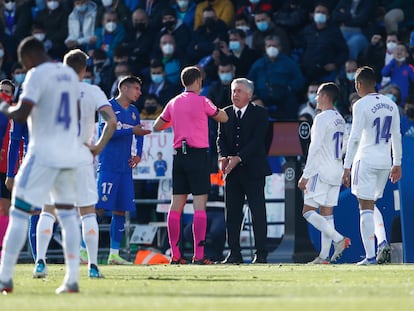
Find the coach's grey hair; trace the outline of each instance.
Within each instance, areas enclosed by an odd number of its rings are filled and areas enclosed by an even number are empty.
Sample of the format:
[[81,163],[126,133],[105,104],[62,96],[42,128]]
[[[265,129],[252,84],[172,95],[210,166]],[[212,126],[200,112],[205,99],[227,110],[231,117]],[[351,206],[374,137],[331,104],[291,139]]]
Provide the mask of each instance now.
[[236,78],[238,79],[234,79],[231,84],[231,89],[233,89],[234,88],[236,84],[244,84],[248,92],[249,91],[253,96],[254,89],[254,85],[253,81],[250,80],[246,78]]

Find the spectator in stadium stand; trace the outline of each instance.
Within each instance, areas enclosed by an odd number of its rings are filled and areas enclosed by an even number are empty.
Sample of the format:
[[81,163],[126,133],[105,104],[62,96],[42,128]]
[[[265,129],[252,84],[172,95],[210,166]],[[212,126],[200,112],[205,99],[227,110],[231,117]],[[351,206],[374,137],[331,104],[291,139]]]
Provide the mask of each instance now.
[[84,50],[88,50],[94,45],[96,41],[95,30],[95,26],[97,10],[97,6],[94,1],[88,0],[74,0],[74,6],[72,11],[68,17],[68,36],[65,40],[65,43],[68,49],[72,49],[76,47]]
[[253,64],[258,58],[256,51],[252,50],[246,43],[246,33],[240,29],[234,28],[229,30],[228,34],[229,36],[229,41],[227,45],[226,43],[223,50],[222,48],[223,53],[228,56],[231,61],[235,66],[235,77],[246,77],[250,69]]
[[186,58],[188,63],[198,63],[202,58],[210,55],[214,49],[217,39],[223,38],[227,36],[227,31],[228,29],[226,25],[222,20],[218,18],[213,8],[209,6],[204,9],[202,15],[202,24],[194,31],[193,38],[186,52]]
[[394,58],[393,53],[399,41],[398,35],[395,33],[390,33],[386,35],[385,43],[382,33],[377,33],[372,36],[364,58],[363,63],[373,68],[377,78],[377,85],[382,86],[386,85],[390,79],[381,75],[382,68],[390,62]]
[[157,59],[154,59],[151,64],[150,69],[150,77],[144,80],[142,87],[142,100],[139,100],[138,103],[139,108],[143,108],[145,104],[143,104],[146,99],[146,95],[153,95],[157,96],[157,100],[162,107],[164,107],[170,99],[179,94],[181,89],[177,85],[173,84],[166,79],[165,67],[161,60]]
[[172,6],[175,10],[178,21],[179,21],[185,24],[193,31],[194,29],[194,24],[196,5],[194,1],[192,0],[176,0],[174,4]]
[[313,22],[305,27],[303,31],[303,37],[301,41],[304,49],[301,59],[301,69],[308,81],[316,81],[321,82],[334,81],[338,71],[342,68],[345,62],[348,58],[348,48],[340,30],[339,27],[331,23],[329,9],[327,4],[319,3],[315,6],[313,13]]
[[103,22],[103,17],[106,12],[116,12],[116,13],[118,17],[118,21],[122,23],[125,28],[126,26],[131,14],[128,8],[123,0],[99,0],[95,2],[98,4],[97,13],[95,28],[103,27],[102,20]]
[[356,92],[355,87],[355,75],[358,65],[356,61],[352,59],[350,59],[345,62],[345,72],[337,76],[337,84],[339,88],[339,97],[334,104],[335,107],[342,115],[344,117],[349,114],[349,94]]
[[112,65],[105,52],[105,51],[98,49],[93,52],[92,56],[93,62],[92,67],[93,65],[94,79],[94,84],[99,86],[109,98],[110,97],[112,84],[114,79]]
[[205,8],[210,7],[215,11],[217,18],[221,20],[229,27],[233,21],[234,14],[235,12],[233,3],[229,0],[205,0],[198,3],[196,7],[195,17],[194,22],[194,31],[198,30],[198,27],[204,24],[204,12]]
[[116,46],[123,42],[125,35],[125,29],[123,23],[119,22],[117,14],[115,11],[109,11],[104,13],[102,22],[103,26],[95,29],[96,43],[92,46],[90,51],[94,49],[100,49],[106,52],[107,56],[112,63],[113,59],[113,53]]
[[384,23],[385,29],[387,34],[394,32],[395,33],[399,33],[400,27],[405,25],[414,20],[414,1],[410,0],[395,0],[393,1],[380,1],[383,3],[383,7],[385,12],[384,19]]
[[19,42],[31,33],[32,17],[31,6],[31,2],[27,1],[6,1],[0,1],[0,27],[2,34],[6,51],[12,58],[15,62],[17,59],[16,53]]
[[[175,41],[176,47],[175,49],[180,53],[186,50],[191,40],[193,31],[185,24],[177,20],[176,12],[173,8],[169,8],[164,11],[162,18],[162,27],[160,31],[156,34],[156,38],[155,42],[160,42],[160,38],[165,34],[169,34],[173,36]],[[157,50],[159,50],[159,47],[156,43],[155,48]]]
[[347,43],[349,52],[349,58],[357,60],[359,56],[364,54],[369,43],[367,38],[371,37],[374,25],[373,26],[375,15],[374,13],[377,0],[341,0],[336,6],[332,13],[332,21],[339,25],[343,36]]
[[249,46],[249,48],[252,48],[253,35],[253,31],[251,28],[251,24],[249,21],[249,17],[243,14],[238,14],[240,15],[236,15],[234,24],[236,29],[239,29],[244,31],[246,35],[245,41],[247,46]]
[[253,34],[252,48],[256,51],[259,56],[265,55],[264,42],[264,38],[270,35],[278,36],[280,38],[281,44],[283,48],[282,52],[290,56],[290,43],[289,38],[285,30],[279,27],[274,24],[271,18],[271,14],[266,11],[259,11],[254,14],[254,21],[256,28]]
[[305,81],[298,64],[281,51],[283,50],[280,38],[274,35],[270,35],[265,38],[264,45],[266,51],[266,55],[260,58],[254,63],[249,72],[248,78],[254,82],[255,90],[254,94],[261,98],[269,112],[269,116],[274,120],[291,119],[297,119],[298,102],[296,97],[304,86]]
[[279,4],[274,3],[277,1],[265,0],[240,0],[236,1],[236,15],[244,14],[242,15],[253,17],[256,11],[265,11],[271,13],[273,13],[279,5]]
[[148,16],[150,21],[150,26],[154,31],[158,31],[161,29],[162,25],[162,15],[165,10],[170,7],[170,1],[162,0],[147,0],[143,1],[139,1],[138,8],[144,9]]
[[132,67],[131,68],[133,72],[142,76],[144,68],[148,68],[150,64],[150,52],[153,47],[155,41],[154,38],[154,34],[149,25],[149,19],[147,14],[144,9],[137,8],[133,13],[127,29],[127,34],[125,40],[128,45],[130,51],[130,55]]
[[63,5],[61,0],[47,0],[45,8],[36,14],[34,22],[43,25],[46,35],[46,39],[50,41],[51,45],[48,51],[48,53],[52,58],[57,59],[62,59],[65,53],[66,49],[64,42],[68,34],[68,24],[61,21],[67,21],[68,19],[69,12],[65,6]]

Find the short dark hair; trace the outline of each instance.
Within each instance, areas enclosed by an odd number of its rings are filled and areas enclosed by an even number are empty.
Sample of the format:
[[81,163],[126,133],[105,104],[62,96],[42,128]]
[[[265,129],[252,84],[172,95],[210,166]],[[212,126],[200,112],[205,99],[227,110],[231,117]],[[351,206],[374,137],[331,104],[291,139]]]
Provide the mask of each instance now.
[[337,100],[339,96],[339,89],[337,85],[335,83],[331,82],[326,82],[328,83],[322,83],[319,87],[318,92],[319,90],[319,93],[323,92],[324,93],[331,99],[332,103],[335,103]]
[[181,80],[182,84],[186,87],[189,86],[194,83],[197,79],[201,78],[201,73],[199,68],[195,66],[190,66],[184,68],[181,73]]
[[406,104],[414,105],[414,94],[409,94],[405,99],[404,103],[405,101],[405,105]]
[[43,43],[41,42],[33,36],[29,36],[22,40],[19,45],[18,48],[17,52],[18,52],[19,61],[21,61],[23,57],[29,54],[35,55],[36,54],[43,54],[45,53],[45,49]]
[[142,81],[139,77],[130,75],[121,79],[118,85],[118,89],[119,89],[125,84],[132,84],[137,83],[141,85],[142,85]]
[[79,74],[80,72],[86,68],[87,64],[88,55],[86,53],[79,49],[73,49],[64,55],[63,62],[75,70],[75,72]]
[[376,85],[376,76],[374,71],[371,67],[367,66],[365,66],[358,68],[356,71],[355,77],[355,81],[360,82],[367,85],[371,86],[371,87]]

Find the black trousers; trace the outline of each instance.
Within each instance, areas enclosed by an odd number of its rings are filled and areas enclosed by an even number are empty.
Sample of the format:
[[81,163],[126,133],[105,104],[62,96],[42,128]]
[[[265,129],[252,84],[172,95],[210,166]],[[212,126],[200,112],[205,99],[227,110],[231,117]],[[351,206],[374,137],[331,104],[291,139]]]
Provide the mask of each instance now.
[[256,254],[260,255],[267,256],[267,225],[265,199],[264,194],[265,176],[253,179],[249,178],[244,167],[236,167],[226,178],[225,194],[226,216],[226,223],[228,244],[231,252],[237,255],[241,252],[240,243],[240,235],[243,218],[243,208],[246,196],[251,213],[253,229],[255,242]]

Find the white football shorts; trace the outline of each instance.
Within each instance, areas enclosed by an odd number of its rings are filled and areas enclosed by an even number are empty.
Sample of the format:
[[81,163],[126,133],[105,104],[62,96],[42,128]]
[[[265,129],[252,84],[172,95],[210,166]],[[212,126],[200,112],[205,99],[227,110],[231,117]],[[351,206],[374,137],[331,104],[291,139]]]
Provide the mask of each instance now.
[[370,167],[366,165],[362,161],[358,161],[353,164],[351,174],[351,191],[357,198],[365,200],[371,200],[375,201],[383,196],[383,192],[389,177],[390,169],[378,169]]
[[319,208],[320,206],[329,207],[333,207],[337,205],[339,196],[340,186],[338,185],[334,185],[328,184],[324,182],[320,179],[318,173],[308,180],[304,194],[304,204],[315,208]]

